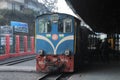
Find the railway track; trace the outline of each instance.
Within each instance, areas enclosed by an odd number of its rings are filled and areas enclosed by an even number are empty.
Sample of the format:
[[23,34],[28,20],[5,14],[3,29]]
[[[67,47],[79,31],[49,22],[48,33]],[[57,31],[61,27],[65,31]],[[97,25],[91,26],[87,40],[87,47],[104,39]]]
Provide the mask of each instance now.
[[20,63],[28,61],[35,59],[35,55],[30,56],[24,57],[12,59],[6,61],[2,61],[0,62],[0,66],[5,65],[3,66],[8,66]]
[[47,74],[43,77],[38,79],[39,80],[58,80],[58,77],[59,79],[62,74],[53,74],[55,75],[51,74]]
[[55,73],[57,74],[54,73],[50,74],[52,73],[47,73],[49,74],[46,74],[43,76],[37,79],[38,80],[68,80],[68,78],[74,73]]

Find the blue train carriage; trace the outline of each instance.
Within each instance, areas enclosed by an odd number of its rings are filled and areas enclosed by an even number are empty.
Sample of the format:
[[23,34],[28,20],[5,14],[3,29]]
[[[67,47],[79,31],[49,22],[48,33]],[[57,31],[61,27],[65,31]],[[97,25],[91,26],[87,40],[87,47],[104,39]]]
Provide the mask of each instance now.
[[[79,20],[73,16],[66,14],[59,13],[56,13],[52,14],[45,14],[41,15],[36,18],[36,33],[35,37],[36,41],[36,53],[38,54],[36,58],[36,69],[37,71],[46,72],[58,71],[63,72],[73,72],[75,68],[75,66],[79,66],[74,64],[79,64],[79,62],[78,62],[81,55],[77,54],[80,53],[80,50],[77,50],[81,47],[82,50],[82,47],[78,44],[81,43],[80,39],[80,35],[78,31],[80,31],[80,20]],[[83,38],[86,33],[87,35],[87,31],[85,34],[81,32],[82,36]],[[82,41],[85,39],[81,38],[83,39]],[[82,43],[83,44],[86,42]],[[85,50],[84,48],[83,50]]]

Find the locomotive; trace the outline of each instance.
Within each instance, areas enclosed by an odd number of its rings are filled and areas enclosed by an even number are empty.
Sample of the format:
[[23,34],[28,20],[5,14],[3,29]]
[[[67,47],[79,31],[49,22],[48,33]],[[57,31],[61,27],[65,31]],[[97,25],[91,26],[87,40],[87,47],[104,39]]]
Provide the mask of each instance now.
[[43,14],[36,17],[35,30],[35,44],[37,56],[36,57],[36,70],[42,72],[51,72],[55,71],[64,72],[73,72],[84,62],[87,56],[86,56],[88,52],[87,48],[88,44],[88,35],[92,32],[89,28],[84,26],[85,25],[80,25],[84,22],[83,21],[71,15],[62,13],[50,13],[48,14]]

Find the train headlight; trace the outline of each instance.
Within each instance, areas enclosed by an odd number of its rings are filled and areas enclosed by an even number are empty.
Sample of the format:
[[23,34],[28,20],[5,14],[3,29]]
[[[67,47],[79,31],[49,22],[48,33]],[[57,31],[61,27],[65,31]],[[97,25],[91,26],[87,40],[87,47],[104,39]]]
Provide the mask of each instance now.
[[38,51],[39,55],[42,55],[40,56],[44,55],[44,51],[43,50],[40,50]]
[[69,51],[71,50],[66,50],[65,53],[66,56],[69,56],[71,52]]

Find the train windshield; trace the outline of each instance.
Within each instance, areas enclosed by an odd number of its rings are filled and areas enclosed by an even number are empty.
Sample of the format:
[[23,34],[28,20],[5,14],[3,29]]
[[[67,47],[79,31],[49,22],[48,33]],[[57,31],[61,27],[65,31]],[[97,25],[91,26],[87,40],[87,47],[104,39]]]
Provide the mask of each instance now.
[[40,19],[39,22],[39,32],[42,33],[47,33],[51,32],[51,22],[43,19]]
[[67,33],[73,32],[72,31],[72,19],[67,18],[67,19],[62,20],[64,21],[59,21],[58,32]]

